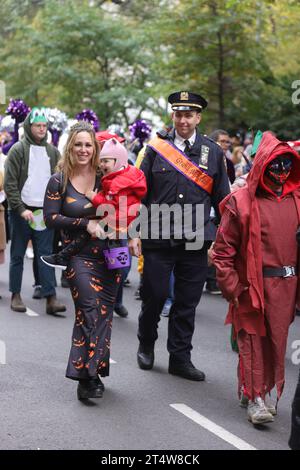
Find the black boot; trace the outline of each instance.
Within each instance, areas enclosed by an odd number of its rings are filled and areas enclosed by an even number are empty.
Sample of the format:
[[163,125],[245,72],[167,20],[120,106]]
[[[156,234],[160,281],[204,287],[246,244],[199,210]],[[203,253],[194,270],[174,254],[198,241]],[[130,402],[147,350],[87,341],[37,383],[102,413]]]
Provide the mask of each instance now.
[[140,344],[137,353],[137,361],[140,368],[144,370],[149,370],[153,368],[154,360],[154,346],[144,346]]
[[181,362],[175,360],[170,359],[168,372],[173,375],[176,375],[189,380],[198,381],[204,381],[205,379],[205,373],[195,368],[191,361]]
[[104,389],[104,385],[98,376],[97,377],[79,381],[77,389],[77,396],[79,400],[93,398],[102,398]]

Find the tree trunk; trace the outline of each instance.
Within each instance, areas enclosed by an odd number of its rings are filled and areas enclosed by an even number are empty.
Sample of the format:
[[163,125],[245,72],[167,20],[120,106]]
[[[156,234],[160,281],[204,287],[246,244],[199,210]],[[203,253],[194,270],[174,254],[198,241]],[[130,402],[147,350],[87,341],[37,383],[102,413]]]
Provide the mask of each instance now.
[[217,35],[218,39],[218,49],[219,55],[218,78],[218,114],[219,128],[223,128],[225,123],[224,95],[225,92],[224,87],[224,53],[222,39],[222,35],[219,31]]

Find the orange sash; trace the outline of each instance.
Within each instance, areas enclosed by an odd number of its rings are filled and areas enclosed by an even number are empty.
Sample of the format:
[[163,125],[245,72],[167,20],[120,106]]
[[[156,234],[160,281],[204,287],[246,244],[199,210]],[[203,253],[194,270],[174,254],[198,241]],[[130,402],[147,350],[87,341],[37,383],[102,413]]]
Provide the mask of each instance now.
[[213,187],[213,178],[200,169],[198,166],[187,158],[186,155],[174,146],[173,146],[171,142],[160,138],[154,138],[147,144],[177,170],[202,189],[211,194]]

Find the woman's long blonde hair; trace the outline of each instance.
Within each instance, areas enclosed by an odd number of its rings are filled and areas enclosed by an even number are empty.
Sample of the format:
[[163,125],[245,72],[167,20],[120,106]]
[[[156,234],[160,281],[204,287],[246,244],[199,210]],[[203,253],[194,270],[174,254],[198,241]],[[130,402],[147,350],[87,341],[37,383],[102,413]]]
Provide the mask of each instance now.
[[93,126],[86,121],[79,121],[72,126],[69,133],[68,137],[62,156],[57,164],[56,171],[62,172],[63,176],[63,192],[65,191],[67,184],[69,178],[72,177],[76,163],[73,156],[73,149],[76,137],[78,133],[83,132],[87,132],[91,136],[93,147],[93,154],[91,162],[91,167],[96,171],[94,172],[99,173],[99,146],[95,136],[95,132]]

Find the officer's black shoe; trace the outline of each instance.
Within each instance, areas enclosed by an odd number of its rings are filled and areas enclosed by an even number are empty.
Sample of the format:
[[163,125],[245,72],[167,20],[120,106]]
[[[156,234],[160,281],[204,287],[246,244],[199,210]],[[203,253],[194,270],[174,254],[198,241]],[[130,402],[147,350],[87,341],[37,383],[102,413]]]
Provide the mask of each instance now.
[[140,368],[144,370],[149,370],[153,368],[154,360],[154,347],[147,347],[140,345],[138,349],[137,356],[137,361]]
[[125,306],[121,305],[119,306],[115,306],[114,310],[117,315],[123,318],[126,318],[128,315],[128,311]]
[[58,254],[53,254],[51,255],[45,256],[41,256],[41,260],[47,265],[51,267],[58,268],[64,270],[67,268],[68,260],[63,257],[62,255]]
[[170,362],[169,364],[169,368],[168,372],[173,375],[176,375],[190,380],[197,381],[204,381],[205,379],[205,374],[201,371],[195,368],[195,366],[189,361],[190,362],[182,363],[178,363]]

